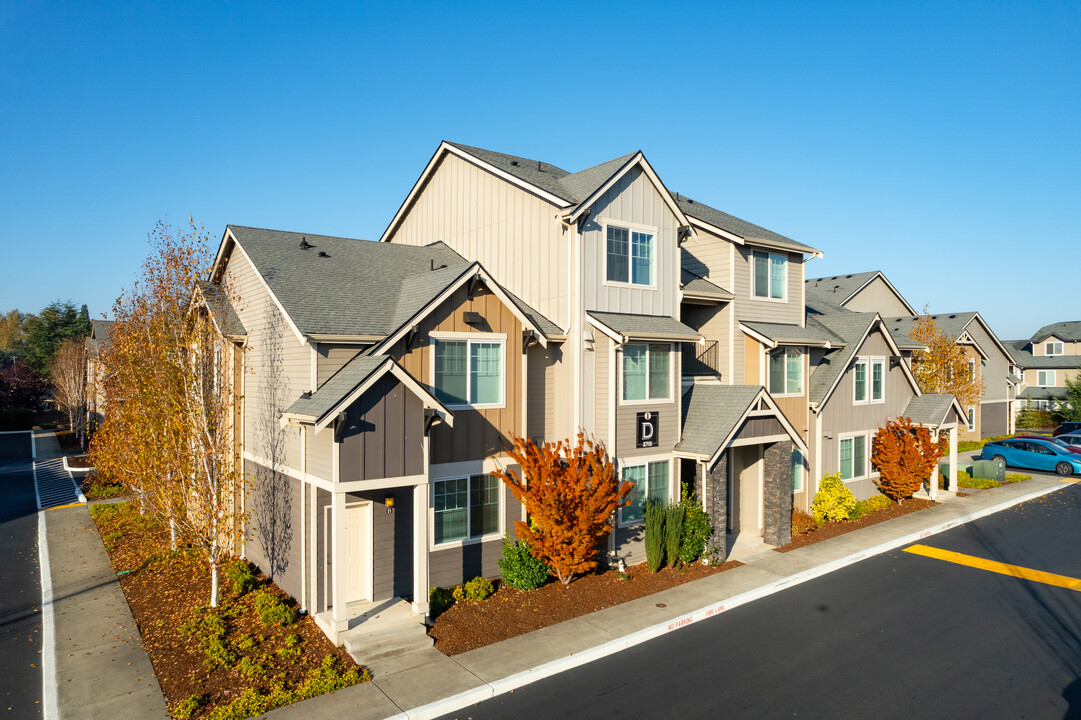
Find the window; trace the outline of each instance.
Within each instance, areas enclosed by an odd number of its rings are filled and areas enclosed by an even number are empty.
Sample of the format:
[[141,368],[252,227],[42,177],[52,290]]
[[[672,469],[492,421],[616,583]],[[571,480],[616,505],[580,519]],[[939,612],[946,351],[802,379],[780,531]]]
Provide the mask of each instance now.
[[454,340],[434,339],[433,386],[436,396],[449,406],[493,406],[503,404],[503,340]]
[[499,479],[490,473],[466,477],[433,481],[434,526],[433,531],[434,545],[475,539],[500,533],[501,497]]
[[623,392],[622,396],[624,401],[635,401],[669,399],[671,394],[670,387],[671,366],[670,357],[672,349],[670,344],[650,344],[632,343],[623,346]]
[[1045,343],[1045,355],[1061,355],[1064,353],[1063,342],[1049,341]]
[[976,379],[976,363],[975,359],[968,359],[969,379],[973,381]]
[[792,489],[793,493],[802,492],[804,488],[804,462],[802,453],[798,450],[793,450],[791,455],[792,465]]
[[642,464],[623,466],[622,479],[633,483],[632,500],[630,504],[622,508],[620,512],[621,522],[625,524],[642,521],[644,517],[644,506],[647,501],[652,501],[667,505],[669,496],[669,464],[666,460]]
[[1037,373],[1037,385],[1042,387],[1055,386],[1056,382],[1056,374],[1054,370],[1039,370]]
[[753,296],[761,298],[784,299],[787,276],[787,259],[786,255],[756,251],[752,253],[753,272]]
[[975,430],[975,406],[970,406],[967,410],[967,428],[970,432]]
[[853,382],[854,388],[853,403],[866,403],[868,399],[867,375],[868,363],[867,359],[863,358],[858,358],[853,368]]
[[802,353],[797,348],[778,348],[769,352],[768,371],[768,388],[770,393],[776,395],[788,395],[801,394],[803,390],[803,364]]
[[843,480],[847,481],[862,478],[867,475],[867,435],[858,435],[841,438],[840,443],[840,471]]
[[606,279],[610,282],[628,283],[636,285],[652,286],[654,269],[654,237],[652,233],[613,226],[607,226],[607,272]]
[[874,358],[870,360],[871,370],[871,393],[870,402],[875,403],[880,403],[884,402],[884,390],[885,358]]

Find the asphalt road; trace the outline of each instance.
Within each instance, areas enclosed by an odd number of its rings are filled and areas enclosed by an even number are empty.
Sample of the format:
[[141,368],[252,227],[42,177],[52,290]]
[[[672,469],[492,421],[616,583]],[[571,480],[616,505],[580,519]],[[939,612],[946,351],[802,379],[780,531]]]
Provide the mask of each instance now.
[[30,437],[28,433],[0,434],[0,714],[14,718],[37,718],[42,716],[41,623],[41,594],[38,557],[38,519],[30,457]]
[[[454,718],[639,718],[1081,718],[1081,592],[899,551],[859,563],[606,658],[446,716]],[[1076,486],[924,540],[924,545],[1081,579],[1081,486]]]

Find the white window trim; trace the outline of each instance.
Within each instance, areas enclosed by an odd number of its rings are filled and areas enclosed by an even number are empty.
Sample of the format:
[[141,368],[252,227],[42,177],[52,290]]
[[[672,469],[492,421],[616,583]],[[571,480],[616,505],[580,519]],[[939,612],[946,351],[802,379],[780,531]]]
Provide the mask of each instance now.
[[[886,358],[881,356],[868,358],[867,388],[868,404],[884,404],[886,400],[887,368]],[[882,396],[876,399],[874,396],[874,384],[873,380],[874,368],[877,364],[882,367]]]
[[[617,362],[618,384],[616,391],[619,406],[625,406],[658,405],[671,404],[675,396],[673,379],[676,362],[676,348],[674,343],[668,343],[648,341],[630,341],[619,347]],[[629,399],[623,399],[624,385],[624,355],[623,348],[628,345],[656,345],[669,344],[669,372],[667,398],[651,398],[637,400]],[[649,374],[648,359],[649,354],[647,348],[647,368],[646,372],[647,392],[648,393]]]
[[[806,488],[806,480],[808,472],[806,455],[797,449],[793,449],[793,454],[799,454],[801,461],[799,466],[800,472],[800,481],[798,489],[793,485],[792,493],[794,494],[804,492]],[[793,464],[793,470],[796,468]]]
[[[602,268],[602,285],[611,287],[644,290],[658,290],[657,279],[659,275],[658,228],[639,224],[602,218],[600,222],[601,226]],[[638,284],[631,281],[632,274],[631,267],[631,247],[632,239],[628,235],[628,278],[626,282],[611,280],[607,278],[608,266],[607,260],[608,250],[607,233],[609,226],[628,230],[628,232],[639,232],[651,234],[653,241],[653,262],[651,270],[650,284]]]
[[[437,483],[454,480],[467,479],[476,475],[492,474],[485,470],[466,474],[457,474],[444,477],[430,479],[429,488],[429,509],[428,514],[429,534],[429,550],[434,551],[473,545],[504,537],[506,530],[505,505],[505,497],[506,493],[505,484],[497,478],[499,485],[499,509],[498,513],[499,527],[498,531],[475,538],[468,538],[436,544],[434,528],[435,508],[435,491]],[[466,513],[467,527],[471,521],[470,508],[467,503]]]
[[[763,384],[774,398],[784,398],[801,397],[805,394],[806,388],[807,353],[805,347],[797,347],[779,346],[771,350],[764,350],[763,373],[764,373]],[[800,353],[800,391],[796,393],[775,393],[768,389],[770,377],[769,368],[770,354],[781,349],[785,354],[785,387],[787,391],[787,368],[789,349]]]
[[968,406],[966,416],[967,427],[968,431],[975,431],[976,427],[975,417],[975,413],[976,409],[975,406]]
[[[875,474],[871,469],[871,434],[864,432],[842,434],[838,436],[837,458],[838,462],[837,468],[837,472],[842,475],[842,479],[845,484],[867,479],[871,477]],[[841,448],[843,441],[855,438],[858,437],[865,437],[864,452],[864,474],[847,479],[843,478],[841,459]]]
[[[501,371],[502,381],[500,385],[500,401],[496,403],[475,404],[471,403],[459,404],[446,404],[447,409],[497,409],[506,407],[507,383],[507,360],[506,353],[507,335],[502,333],[440,332],[429,333],[429,379],[428,386],[436,395],[435,380],[435,360],[436,354],[435,347],[438,341],[467,341],[466,355],[468,364],[470,355],[469,342],[486,343],[499,343],[501,347]],[[467,366],[467,390],[469,385],[468,376],[469,371]]]
[[[871,378],[869,357],[857,357],[851,368],[852,374],[853,386],[852,401],[853,405],[865,405],[869,404],[871,393]],[[856,366],[863,365],[865,369],[865,395],[864,399],[860,400],[856,398],[857,383],[855,375]]]
[[[1056,370],[1037,370],[1037,380],[1036,387],[1055,387],[1057,380]],[[1050,373],[1050,383],[1041,381],[1041,378],[1046,378],[1045,373]]]
[[[674,502],[673,495],[674,486],[673,469],[673,458],[669,455],[651,455],[618,460],[619,480],[623,482],[623,472],[626,467],[646,466],[646,480],[648,484],[648,465],[652,463],[664,462],[668,463],[668,496],[667,500],[670,505]],[[623,522],[623,508],[621,506],[617,511],[617,526],[621,528],[640,525],[644,525],[644,519]]]
[[[788,254],[784,253],[771,252],[767,250],[756,250],[752,248],[750,251],[750,300],[778,303],[788,303],[788,293],[789,271],[790,260]],[[782,283],[782,298],[775,298],[770,295],[768,286],[766,296],[760,296],[756,294],[755,254],[763,254],[770,258],[767,262],[767,269],[773,256],[784,257],[784,277]],[[769,282],[769,275],[767,272],[767,285]]]

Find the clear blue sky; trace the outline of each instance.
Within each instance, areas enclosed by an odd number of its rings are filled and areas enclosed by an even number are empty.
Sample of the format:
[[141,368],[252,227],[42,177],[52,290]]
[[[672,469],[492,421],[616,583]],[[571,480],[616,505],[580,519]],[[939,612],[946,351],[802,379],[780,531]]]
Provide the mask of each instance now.
[[218,241],[227,223],[377,239],[440,141],[448,139],[552,162],[572,172],[641,148],[668,187],[825,251],[807,266],[808,277],[881,269],[914,305],[938,312],[979,310],[1003,340],[1027,336],[1047,322],[1081,319],[1076,266],[1081,232],[1081,2],[716,3],[650,4],[384,3],[304,6],[300,3],[62,3],[7,0],[0,9],[0,310],[36,311],[56,298],[87,304],[99,318],[134,277],[146,253],[146,235],[160,217],[181,225],[191,213]]

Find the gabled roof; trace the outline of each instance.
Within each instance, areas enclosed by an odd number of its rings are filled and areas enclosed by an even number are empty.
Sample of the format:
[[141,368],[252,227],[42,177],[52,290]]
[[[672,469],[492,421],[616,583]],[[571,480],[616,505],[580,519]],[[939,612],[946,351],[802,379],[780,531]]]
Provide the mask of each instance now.
[[358,355],[340,369],[314,393],[304,395],[289,406],[282,414],[286,419],[312,425],[319,429],[326,427],[337,414],[349,406],[379,379],[388,373],[392,374],[423,401],[425,407],[434,409],[448,424],[453,425],[453,414],[422,385],[417,382],[388,356]]
[[685,299],[692,300],[719,301],[728,301],[734,299],[734,294],[689,270],[684,267],[681,271],[681,290]]
[[99,319],[93,319],[91,322],[91,332],[86,341],[86,347],[88,352],[95,355],[100,347],[108,344],[112,328],[114,321]]
[[1047,387],[1029,386],[1018,395],[1019,399],[1036,400],[1064,400],[1067,395],[1067,388],[1063,387]]
[[1012,340],[1005,343],[1010,349],[1014,364],[1024,369],[1075,369],[1081,366],[1081,355],[1064,355],[1042,356],[1033,355],[1029,350],[1025,349],[1029,344],[1029,340]]
[[[497,152],[446,140],[445,145],[463,152],[523,181],[528,184],[543,190],[563,200],[568,204],[576,204],[583,198],[578,196],[581,190],[575,191],[569,188],[560,181],[572,175],[568,171],[545,162]],[[583,185],[583,177],[571,183],[573,187]],[[613,160],[595,167],[599,168],[617,161]],[[609,177],[610,173],[598,181],[598,185]],[[629,158],[633,153],[623,157]]]
[[673,448],[676,454],[702,459],[710,466],[716,463],[719,455],[729,444],[744,421],[758,405],[761,400],[772,410],[772,414],[782,425],[792,440],[801,451],[807,452],[806,444],[762,386],[754,385],[726,385],[718,383],[696,382],[682,395],[682,424],[681,441]]
[[1054,336],[1065,341],[1077,342],[1081,340],[1081,321],[1065,321],[1046,325],[1039,329],[1031,338],[1032,342],[1041,342],[1050,336]]
[[702,339],[701,333],[673,318],[666,316],[659,316],[587,311],[587,322],[618,343],[625,343],[635,340],[679,341],[696,342]]
[[721,235],[754,244],[808,254],[821,256],[821,251],[759,226],[677,193],[676,203],[684,213],[708,230],[719,230]]
[[[808,318],[808,324],[819,323],[838,336],[846,343],[843,347],[828,351],[811,374],[808,385],[808,401],[814,405],[820,406],[826,402],[840,381],[843,374],[858,354],[868,336],[877,326],[885,330],[878,313],[861,313],[848,312],[839,314]],[[906,364],[902,361],[899,366],[916,395],[920,394],[915,378]],[[889,333],[883,332],[884,337],[892,353],[899,356],[900,352]]]
[[949,410],[953,408],[959,418],[965,418],[965,412],[953,394],[927,394],[912,398],[901,415],[908,418],[915,424],[935,428],[947,423]]
[[[980,326],[998,350],[1012,362],[1014,358],[1014,349],[1000,340],[978,312],[962,312],[960,313],[938,313],[930,316],[940,331],[955,339],[960,339],[962,343],[971,343],[984,358],[989,357],[988,349],[979,344],[970,332],[974,323]],[[906,349],[922,349],[923,345],[911,339],[911,332],[919,315],[906,316],[883,318],[891,335],[900,347]]]
[[802,345],[827,348],[840,347],[845,345],[845,340],[820,323],[811,318],[804,328],[796,325],[747,321],[740,321],[740,329],[768,347],[773,348],[779,345]]
[[881,271],[876,270],[845,275],[805,279],[805,297],[808,305],[814,304],[816,308],[842,308],[858,293],[877,279],[881,279],[901,303],[913,314],[917,312],[891,283]]
[[197,298],[201,298],[218,332],[225,338],[241,338],[247,336],[247,331],[236,312],[233,306],[228,300],[223,290],[219,284],[202,281],[196,283],[197,293]]

